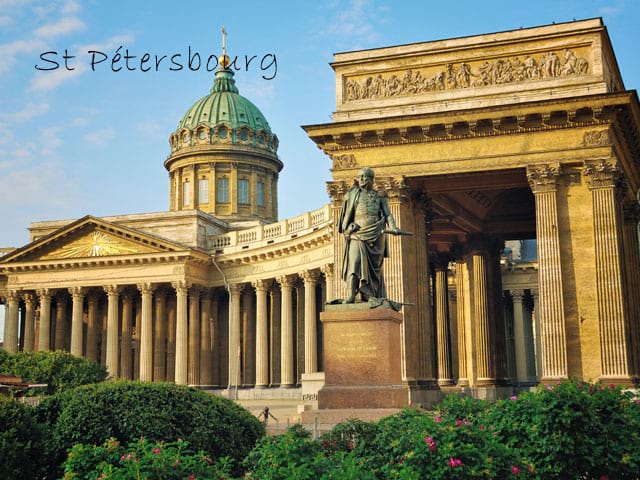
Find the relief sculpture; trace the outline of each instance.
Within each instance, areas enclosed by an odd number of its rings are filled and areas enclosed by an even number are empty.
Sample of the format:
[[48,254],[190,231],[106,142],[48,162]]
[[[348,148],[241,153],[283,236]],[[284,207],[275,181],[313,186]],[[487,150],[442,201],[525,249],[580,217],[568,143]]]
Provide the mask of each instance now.
[[571,49],[565,49],[560,57],[556,52],[546,52],[536,57],[527,54],[522,59],[518,56],[508,59],[499,59],[491,62],[486,60],[474,70],[470,64],[462,62],[458,64],[448,63],[444,71],[425,76],[423,72],[410,69],[400,76],[393,74],[386,78],[379,74],[361,80],[347,79],[345,86],[345,100],[348,101],[410,95],[428,92],[473,87],[480,87],[562,77],[585,75],[589,70],[589,62],[584,58],[578,57]]

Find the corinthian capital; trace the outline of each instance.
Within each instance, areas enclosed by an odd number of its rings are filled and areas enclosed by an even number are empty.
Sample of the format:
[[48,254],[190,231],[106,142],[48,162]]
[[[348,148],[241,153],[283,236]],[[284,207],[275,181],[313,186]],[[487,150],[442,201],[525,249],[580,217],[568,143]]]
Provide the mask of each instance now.
[[398,177],[375,177],[375,186],[377,190],[386,192],[387,195],[390,201],[394,201],[404,203],[409,201],[411,192],[405,181],[405,177],[402,176]]
[[327,191],[333,203],[338,203],[342,201],[345,194],[349,189],[350,186],[344,181],[343,180],[339,181],[331,181],[326,183],[327,187]]
[[623,174],[617,162],[606,159],[600,159],[598,160],[585,162],[583,170],[583,173],[591,189],[598,188],[604,188],[621,187],[623,184]]
[[540,165],[535,165],[527,166],[527,177],[530,187],[534,194],[556,191],[558,180],[560,173],[560,165],[538,164]]

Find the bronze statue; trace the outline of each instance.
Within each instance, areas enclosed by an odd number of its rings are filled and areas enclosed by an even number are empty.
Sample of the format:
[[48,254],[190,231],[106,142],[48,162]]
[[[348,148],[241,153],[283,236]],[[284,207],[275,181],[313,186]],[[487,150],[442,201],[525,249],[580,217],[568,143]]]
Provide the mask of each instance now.
[[343,260],[342,277],[348,287],[348,296],[342,303],[354,303],[358,292],[362,301],[369,301],[373,299],[386,299],[386,294],[382,270],[383,260],[387,255],[385,233],[399,235],[408,234],[397,229],[394,219],[389,209],[386,193],[373,189],[374,173],[371,168],[363,168],[358,175],[357,184],[349,190],[345,196],[338,224],[339,232],[344,234],[346,241]]

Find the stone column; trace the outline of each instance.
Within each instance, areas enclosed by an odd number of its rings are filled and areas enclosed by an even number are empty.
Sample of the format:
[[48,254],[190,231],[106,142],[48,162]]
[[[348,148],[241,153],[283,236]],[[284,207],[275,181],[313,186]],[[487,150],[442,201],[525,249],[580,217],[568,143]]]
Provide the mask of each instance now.
[[83,352],[83,316],[84,290],[82,287],[73,287],[68,290],[72,297],[72,311],[71,336],[70,353],[75,356],[81,357]]
[[532,303],[532,324],[534,332],[534,352],[535,360],[536,378],[540,380],[542,369],[542,345],[540,320],[539,309],[539,289],[531,289]]
[[4,349],[9,353],[18,353],[19,311],[19,293],[15,290],[9,290],[7,293],[5,316],[4,343]]
[[51,333],[51,291],[48,289],[41,289],[37,291],[40,301],[40,319],[38,343],[38,351],[50,351]]
[[187,362],[188,356],[188,317],[187,298],[188,286],[186,282],[180,281],[172,284],[176,291],[176,317],[175,340],[175,383],[181,385],[186,385],[188,381],[188,366]]
[[220,352],[219,341],[220,335],[219,312],[219,303],[217,291],[214,289],[211,295],[211,314],[210,319],[211,331],[210,335],[211,355],[211,384],[218,386],[220,385]]
[[561,259],[557,197],[557,185],[560,169],[559,165],[537,165],[527,167],[527,177],[531,188],[535,196],[537,248],[538,254],[538,272],[540,295],[539,320],[541,331],[542,381],[559,381],[568,377],[568,370],[566,346],[566,336]]
[[118,305],[119,301],[120,287],[113,285],[103,287],[107,294],[108,300],[107,327],[106,362],[106,366],[110,376],[114,379],[118,373]]
[[192,286],[189,290],[189,325],[188,330],[189,334],[188,341],[188,385],[200,385],[199,371],[200,328],[200,287]]
[[329,302],[335,299],[333,291],[334,281],[334,264],[325,264],[320,269],[322,273],[325,277],[325,296],[324,303]]
[[[333,271],[337,273],[331,276],[333,281],[330,287],[328,287],[327,297],[329,302],[335,298],[346,298],[346,288],[342,282],[343,255],[345,244],[345,239],[343,234],[338,231],[337,227],[333,229],[333,240],[334,254],[333,263],[334,267]],[[332,217],[336,222],[340,217],[340,213],[343,203],[344,196],[351,186],[343,180],[327,182],[327,191],[331,199]],[[329,276],[326,280],[329,281]]]
[[281,378],[280,387],[290,388],[294,386],[294,369],[293,346],[293,328],[292,291],[294,283],[294,277],[285,275],[277,278],[281,291]]
[[29,352],[34,350],[35,340],[34,336],[35,334],[35,307],[36,299],[34,294],[30,293],[26,293],[23,296],[25,307],[24,340],[23,350]]
[[304,353],[305,334],[304,329],[305,309],[304,286],[302,281],[298,276],[292,292],[294,305],[293,316],[293,338],[294,374],[294,384],[301,384],[301,378],[304,368]]
[[56,295],[56,310],[55,333],[55,350],[61,350],[66,349],[67,321],[67,298],[64,292],[59,291]]
[[98,362],[98,334],[99,328],[98,305],[98,301],[99,301],[97,292],[91,291],[87,296],[88,304],[87,331],[86,352],[87,359],[93,362]]
[[486,247],[481,241],[471,244],[472,254],[472,262],[474,293],[473,298],[473,308],[476,339],[475,345],[476,351],[477,385],[480,387],[495,385],[496,380],[495,375],[495,367],[493,364],[493,359],[490,334],[489,313],[490,304],[488,279]]
[[275,385],[280,384],[281,376],[280,368],[281,364],[281,360],[280,356],[281,350],[281,312],[282,308],[281,303],[281,292],[278,287],[277,282],[273,282],[270,290],[271,300],[270,323],[271,321],[270,336],[270,384]]
[[240,376],[240,363],[241,347],[240,340],[241,318],[240,310],[241,302],[241,293],[244,286],[239,284],[229,285],[229,295],[230,297],[229,304],[229,379],[228,384],[229,388],[239,385],[241,381]]
[[458,346],[458,367],[459,373],[458,382],[458,386],[465,387],[469,385],[467,365],[466,328],[466,294],[464,286],[465,282],[464,278],[466,274],[465,263],[462,258],[457,258],[455,265],[455,279],[457,300],[456,303],[457,338]]
[[451,360],[449,343],[450,338],[448,303],[448,270],[449,254],[439,254],[434,257],[435,273],[436,278],[435,295],[437,342],[438,374],[438,384],[441,386],[451,386],[453,383],[451,372]]
[[268,319],[267,304],[267,282],[264,280],[258,280],[251,283],[256,292],[256,365],[255,369],[256,373],[255,388],[266,388],[269,382],[268,365],[268,344],[269,346],[267,331],[268,331],[267,324]]
[[176,349],[176,298],[167,298],[167,334],[166,367],[166,380],[170,382],[175,381]]
[[304,373],[314,373],[318,371],[317,331],[316,292],[316,287],[320,272],[312,270],[305,270],[300,275],[303,279],[304,283],[305,299],[304,304],[305,308],[304,317]]
[[122,313],[120,335],[120,378],[131,380],[133,378],[132,351],[132,336],[133,300],[132,293],[128,291],[124,291],[121,296],[122,309],[121,310]]
[[200,385],[212,385],[212,356],[211,333],[211,295],[209,289],[204,289],[201,296],[200,321],[200,381]]
[[154,327],[155,325],[154,334],[153,363],[153,381],[164,381],[166,378],[166,347],[167,327],[166,304],[166,291],[162,289],[156,291],[154,308],[155,312]]
[[620,167],[614,162],[602,160],[586,163],[583,171],[592,194],[594,229],[596,272],[595,282],[598,302],[598,314],[601,355],[601,380],[631,383],[631,361],[627,315],[627,306],[625,302],[624,275],[624,264],[622,244],[622,222],[621,197],[624,192]]
[[101,313],[100,332],[101,330],[100,341],[100,363],[106,366],[107,356],[107,343],[108,337],[107,333],[108,319],[108,297],[102,308]]
[[153,329],[152,314],[153,286],[149,283],[136,285],[141,295],[141,314],[140,337],[140,356],[139,381],[152,381],[153,377]]
[[133,354],[133,374],[134,380],[140,380],[141,345],[142,315],[142,298],[138,295],[136,300],[135,307],[134,320],[132,332]]
[[513,307],[514,329],[514,337],[516,368],[516,376],[518,385],[528,381],[527,362],[527,350],[525,336],[525,326],[523,312],[523,301],[524,291],[520,289],[514,289],[510,291],[512,297]]
[[242,346],[243,360],[242,364],[243,374],[242,378],[244,385],[255,385],[255,308],[253,300],[253,291],[248,285],[243,291],[242,298],[242,338],[243,342]]
[[626,278],[629,309],[628,317],[630,322],[629,329],[631,336],[631,343],[632,345],[634,372],[636,376],[640,376],[640,251],[639,238],[640,204],[635,203],[624,207],[624,255],[626,267]]

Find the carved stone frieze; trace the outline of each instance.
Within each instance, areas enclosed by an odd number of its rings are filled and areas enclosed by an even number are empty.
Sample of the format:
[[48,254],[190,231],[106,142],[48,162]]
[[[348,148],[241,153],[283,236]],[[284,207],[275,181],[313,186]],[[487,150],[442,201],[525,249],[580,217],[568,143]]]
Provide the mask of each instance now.
[[331,156],[333,163],[333,170],[341,170],[353,168],[358,165],[354,155],[352,154],[336,154]]
[[555,78],[585,75],[589,73],[589,62],[584,58],[578,57],[572,49],[565,49],[561,52],[550,51],[535,55],[528,55],[497,59],[492,61],[449,63],[444,68],[438,67],[412,69],[387,75],[377,74],[361,79],[346,78],[343,98],[346,102],[350,101],[412,95],[437,91],[452,90],[471,87],[480,87],[527,82]]
[[558,179],[560,174],[560,165],[551,165],[545,164],[543,165],[533,165],[527,167],[527,177],[530,187],[534,194],[548,192],[557,190]]
[[605,146],[610,145],[610,138],[608,130],[597,130],[595,131],[588,131],[584,133],[582,141],[580,145],[584,147],[594,147]]

